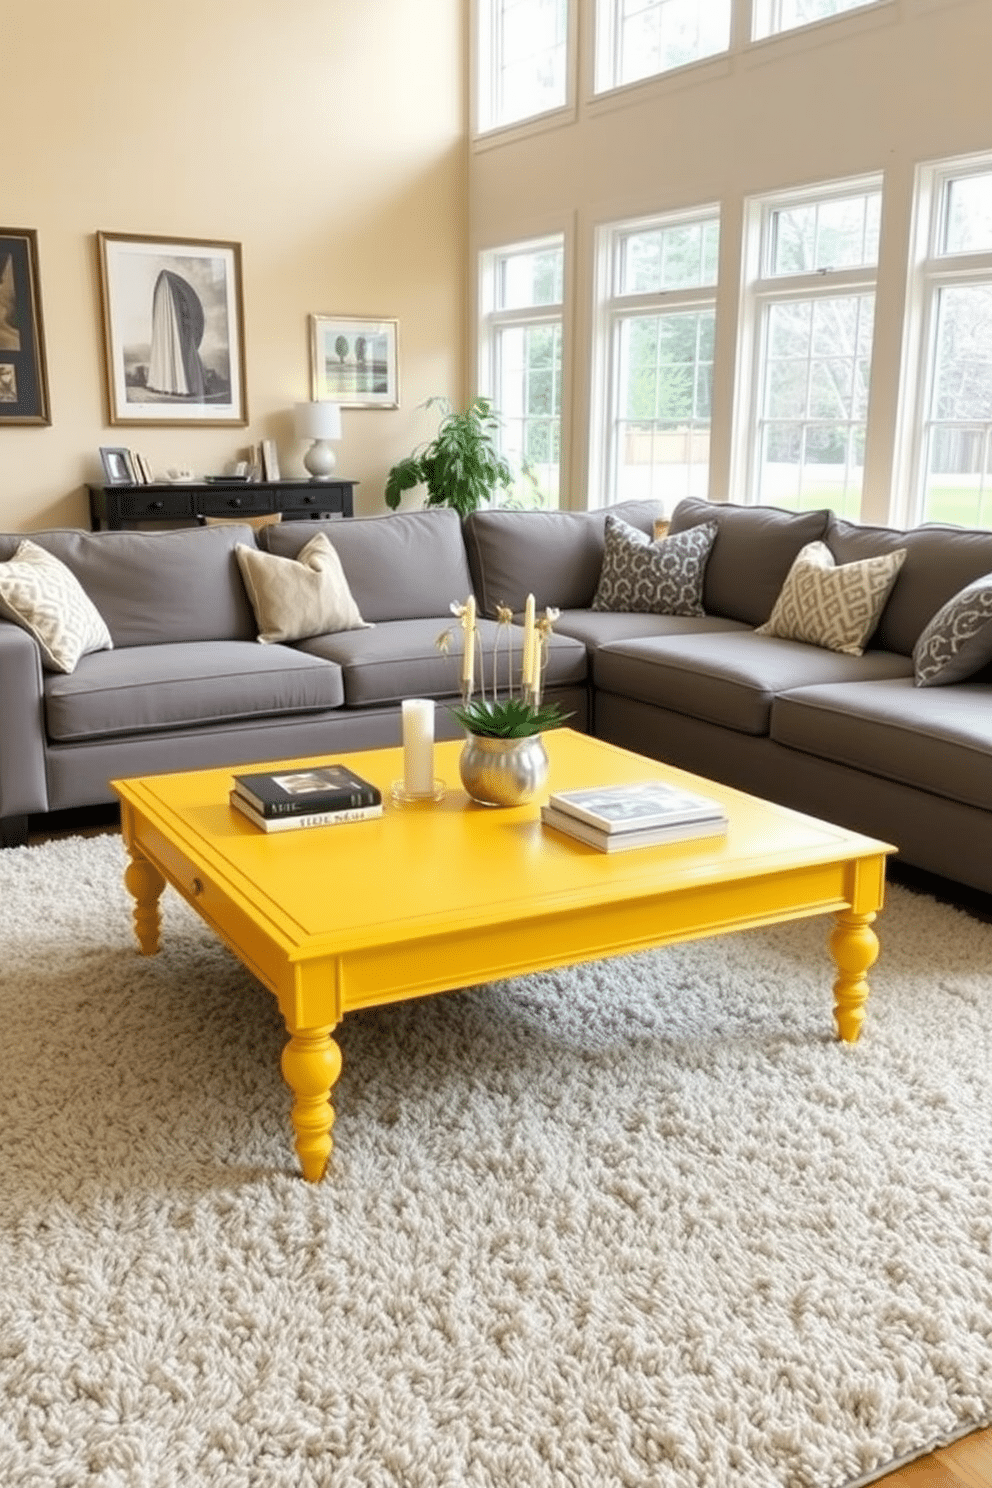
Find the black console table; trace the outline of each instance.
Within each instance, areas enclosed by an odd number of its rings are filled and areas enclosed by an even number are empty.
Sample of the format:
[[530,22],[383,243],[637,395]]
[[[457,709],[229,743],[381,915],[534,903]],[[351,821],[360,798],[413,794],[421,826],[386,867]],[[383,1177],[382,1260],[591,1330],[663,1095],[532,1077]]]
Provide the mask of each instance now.
[[205,516],[248,517],[280,512],[284,520],[315,519],[326,516],[352,517],[355,481],[334,479],[326,480],[284,480],[269,482],[228,482],[222,481],[88,486],[91,530],[118,530],[146,523],[167,522],[174,525],[195,523]]

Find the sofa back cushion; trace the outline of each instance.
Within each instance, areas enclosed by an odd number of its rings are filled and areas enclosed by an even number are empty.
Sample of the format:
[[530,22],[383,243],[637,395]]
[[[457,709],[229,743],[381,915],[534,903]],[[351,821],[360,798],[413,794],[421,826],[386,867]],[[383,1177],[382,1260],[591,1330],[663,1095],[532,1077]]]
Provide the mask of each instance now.
[[[237,542],[255,544],[252,529],[240,525],[220,528],[189,528],[171,531],[88,532],[77,529],[55,529],[30,534],[31,540],[61,560],[71,571],[105,621],[115,648],[208,640],[244,640],[256,637],[255,622],[239,571],[234,549]],[[0,534],[0,561],[11,556],[25,535]]]
[[[604,560],[606,509],[589,512],[543,511],[516,511],[498,508],[476,511],[464,520],[465,541],[475,591],[482,613],[493,619],[500,604],[516,612],[523,612],[528,594],[533,593],[538,611],[550,605],[564,610],[590,608],[597,587]],[[631,526],[651,536],[654,522],[661,512],[658,501],[629,502],[608,509]]]
[[675,506],[668,531],[673,534],[702,523],[717,522],[717,532],[707,564],[703,592],[703,604],[706,614],[730,618],[755,627],[768,621],[792,564],[804,545],[824,538],[830,513],[824,509],[800,514],[772,507],[716,503],[689,497]]
[[907,554],[870,645],[911,657],[917,640],[936,613],[965,586],[992,571],[992,533],[933,523],[906,530],[857,525],[832,516],[825,539],[838,564],[844,564],[905,548]]
[[339,556],[349,588],[365,622],[428,618],[448,615],[450,602],[464,600],[472,588],[458,514],[451,508],[433,508],[425,511],[396,513],[380,517],[318,521],[283,522],[258,533],[259,546],[279,556],[295,558],[316,532],[323,531]]

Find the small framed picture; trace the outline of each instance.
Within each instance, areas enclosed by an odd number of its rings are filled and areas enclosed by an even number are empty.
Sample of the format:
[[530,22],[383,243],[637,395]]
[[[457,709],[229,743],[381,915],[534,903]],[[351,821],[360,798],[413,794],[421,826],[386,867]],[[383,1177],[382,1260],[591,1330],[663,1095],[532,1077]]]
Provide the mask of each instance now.
[[333,401],[345,407],[399,408],[398,353],[398,320],[311,314],[310,319],[311,341],[311,396],[314,401]]
[[103,311],[109,420],[112,425],[245,425],[247,412],[240,247],[239,243],[102,233],[97,233]]
[[131,451],[127,448],[109,447],[100,447],[100,455],[106,479],[108,485],[138,484],[139,480],[135,469]]
[[0,228],[0,423],[50,425],[49,401],[39,281],[36,231],[29,229]]

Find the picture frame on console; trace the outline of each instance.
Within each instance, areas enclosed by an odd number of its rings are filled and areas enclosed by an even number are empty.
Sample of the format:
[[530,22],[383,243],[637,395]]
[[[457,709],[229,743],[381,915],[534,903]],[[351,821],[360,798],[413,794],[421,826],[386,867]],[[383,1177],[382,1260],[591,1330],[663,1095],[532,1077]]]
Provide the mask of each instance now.
[[125,447],[100,447],[99,452],[107,485],[132,485],[140,482],[136,471],[131,450]]
[[47,425],[51,422],[39,280],[37,234],[33,229],[0,228],[0,423]]
[[394,409],[399,407],[398,350],[398,320],[312,314],[310,319],[311,361],[311,395],[313,401],[332,401],[343,407],[361,407]]
[[109,421],[112,425],[243,426],[248,422],[246,386],[241,244],[232,242],[97,232],[102,303]]

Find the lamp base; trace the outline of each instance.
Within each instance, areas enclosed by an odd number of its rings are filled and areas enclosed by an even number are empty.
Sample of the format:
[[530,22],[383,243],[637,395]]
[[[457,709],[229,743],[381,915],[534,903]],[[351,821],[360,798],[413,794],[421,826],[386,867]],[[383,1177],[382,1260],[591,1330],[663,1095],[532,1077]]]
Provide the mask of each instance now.
[[322,480],[329,479],[336,467],[336,453],[326,440],[317,439],[311,446],[304,456],[303,465],[313,479]]

